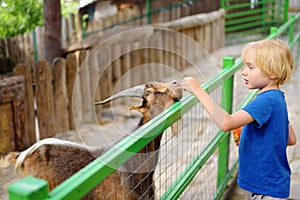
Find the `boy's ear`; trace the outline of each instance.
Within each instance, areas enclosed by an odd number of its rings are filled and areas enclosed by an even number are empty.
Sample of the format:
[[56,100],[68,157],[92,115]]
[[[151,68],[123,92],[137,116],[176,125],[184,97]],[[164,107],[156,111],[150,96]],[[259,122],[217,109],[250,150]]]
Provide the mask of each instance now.
[[277,79],[279,77],[276,75],[272,75],[271,74],[270,79]]

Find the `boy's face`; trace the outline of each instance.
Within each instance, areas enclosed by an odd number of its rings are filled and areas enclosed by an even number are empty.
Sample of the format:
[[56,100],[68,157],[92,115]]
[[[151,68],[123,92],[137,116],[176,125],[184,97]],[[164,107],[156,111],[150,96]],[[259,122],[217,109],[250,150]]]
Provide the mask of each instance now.
[[249,50],[246,55],[245,57],[244,64],[244,68],[242,71],[242,78],[243,76],[245,86],[249,89],[256,89],[263,90],[268,88],[269,87],[273,86],[274,82],[273,80],[263,74],[260,68],[256,65],[255,60],[256,56],[254,51],[253,50]]

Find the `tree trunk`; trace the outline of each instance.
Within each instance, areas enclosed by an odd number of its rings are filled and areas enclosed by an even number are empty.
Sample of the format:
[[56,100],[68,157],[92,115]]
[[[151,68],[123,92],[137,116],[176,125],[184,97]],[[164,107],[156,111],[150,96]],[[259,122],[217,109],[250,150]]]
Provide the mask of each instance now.
[[61,7],[60,0],[44,0],[44,21],[45,33],[44,37],[45,51],[45,56],[47,61],[52,62],[55,57],[59,57],[62,56],[61,39]]

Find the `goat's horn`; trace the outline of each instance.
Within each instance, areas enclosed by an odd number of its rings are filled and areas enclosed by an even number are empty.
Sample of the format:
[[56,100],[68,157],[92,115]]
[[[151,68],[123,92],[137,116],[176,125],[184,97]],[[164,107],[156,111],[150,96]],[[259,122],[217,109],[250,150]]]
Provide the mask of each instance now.
[[104,104],[118,98],[125,97],[134,97],[143,98],[143,96],[145,85],[138,85],[140,86],[135,86],[135,87],[124,90],[104,100],[99,102],[95,102],[95,105],[99,105]]

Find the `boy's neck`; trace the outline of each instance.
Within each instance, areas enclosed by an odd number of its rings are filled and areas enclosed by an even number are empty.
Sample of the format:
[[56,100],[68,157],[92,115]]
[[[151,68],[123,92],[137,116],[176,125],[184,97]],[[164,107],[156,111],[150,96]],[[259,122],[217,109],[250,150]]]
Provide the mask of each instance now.
[[271,83],[268,85],[260,89],[259,88],[259,93],[260,93],[270,90],[279,90],[280,88],[279,89],[279,84],[277,83],[271,82],[273,83]]

